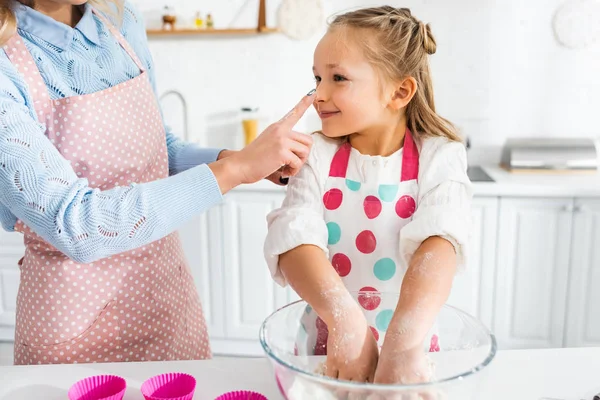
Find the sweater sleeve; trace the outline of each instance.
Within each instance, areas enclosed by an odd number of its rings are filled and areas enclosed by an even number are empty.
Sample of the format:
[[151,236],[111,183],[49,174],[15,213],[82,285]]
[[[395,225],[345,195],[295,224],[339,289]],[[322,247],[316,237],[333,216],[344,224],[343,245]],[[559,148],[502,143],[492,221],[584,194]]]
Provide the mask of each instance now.
[[187,221],[221,201],[222,197],[217,181],[208,166],[200,165],[166,179],[104,191],[90,187],[88,181],[77,176],[70,164],[52,144],[44,134],[44,129],[35,118],[26,86],[4,53],[0,51],[0,203],[5,214],[7,210],[24,223],[51,245],[78,263],[89,263],[102,258],[140,247],[159,239],[174,231]]

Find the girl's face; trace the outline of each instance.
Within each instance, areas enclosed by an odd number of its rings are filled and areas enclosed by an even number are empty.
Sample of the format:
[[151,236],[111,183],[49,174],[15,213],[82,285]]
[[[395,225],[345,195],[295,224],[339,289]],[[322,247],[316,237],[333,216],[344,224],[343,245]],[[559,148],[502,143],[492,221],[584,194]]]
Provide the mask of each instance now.
[[359,45],[353,40],[353,35],[345,29],[336,28],[330,31],[321,40],[315,50],[313,71],[315,76],[317,89],[314,105],[322,121],[322,131],[324,135],[334,138],[361,132],[386,124],[392,113],[388,108],[379,74],[365,58]]

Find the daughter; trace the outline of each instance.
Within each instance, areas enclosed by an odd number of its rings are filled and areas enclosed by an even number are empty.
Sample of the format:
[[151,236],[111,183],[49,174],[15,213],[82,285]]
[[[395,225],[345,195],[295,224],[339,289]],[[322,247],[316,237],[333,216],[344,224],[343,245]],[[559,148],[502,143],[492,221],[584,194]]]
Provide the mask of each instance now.
[[[282,287],[288,283],[311,306],[316,324],[306,317],[302,324],[315,344],[311,354],[327,354],[325,374],[339,379],[384,383],[415,383],[429,380],[429,373],[423,343],[432,351],[439,350],[436,336],[430,334],[438,313],[448,297],[457,267],[464,264],[470,222],[471,184],[466,174],[466,150],[450,123],[436,114],[428,58],[437,48],[429,26],[412,16],[409,9],[386,6],[355,11],[336,17],[315,50],[313,67],[317,88],[314,105],[322,120],[322,132],[314,134],[314,143],[308,162],[296,177],[291,178],[283,206],[268,216],[269,230],[265,245],[265,254],[272,276]],[[376,293],[400,293],[398,304],[387,304]],[[379,355],[377,340],[385,330],[385,338]]]

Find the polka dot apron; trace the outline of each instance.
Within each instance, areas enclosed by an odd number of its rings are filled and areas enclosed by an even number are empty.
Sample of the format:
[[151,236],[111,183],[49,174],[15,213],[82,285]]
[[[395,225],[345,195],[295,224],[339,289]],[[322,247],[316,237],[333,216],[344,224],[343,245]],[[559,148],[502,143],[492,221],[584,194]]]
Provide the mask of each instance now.
[[[401,229],[411,220],[416,208],[416,199],[418,191],[419,154],[411,133],[407,129],[402,154],[402,166],[399,184],[382,184],[376,181],[362,182],[348,179],[347,175],[352,146],[346,142],[340,147],[332,160],[323,198],[330,256],[330,261],[349,291],[359,293],[357,300],[364,312],[371,329],[381,347],[384,336],[397,304],[397,300],[387,301],[377,294],[384,292],[399,293],[404,275],[399,256],[399,239]],[[328,334],[327,326],[311,308],[306,308],[296,346],[300,354],[326,355]],[[424,346],[430,351],[439,351],[438,338],[433,327]]]
[[[24,233],[26,252],[20,263],[21,278],[17,301],[15,345],[15,364],[37,364],[202,359],[211,357],[206,326],[198,295],[177,233],[140,248],[88,264],[77,264],[46,242],[19,220],[14,228]],[[17,35],[13,36],[4,48],[9,58],[28,83],[39,121],[46,126],[46,135],[70,163],[79,177],[87,178],[91,187],[101,190],[162,179],[168,177],[168,160],[165,131],[159,109],[145,68],[121,34],[106,19],[96,13],[142,72],[139,76],[109,89],[87,95],[51,100],[42,77],[21,38]],[[97,226],[98,233],[110,238],[124,233],[134,237],[147,220],[142,215],[127,233],[112,231],[110,226]],[[90,233],[82,232],[72,240],[86,240]],[[41,212],[45,212],[43,205],[31,203]],[[39,154],[39,162],[44,163],[44,154]],[[57,178],[56,184],[69,184]]]

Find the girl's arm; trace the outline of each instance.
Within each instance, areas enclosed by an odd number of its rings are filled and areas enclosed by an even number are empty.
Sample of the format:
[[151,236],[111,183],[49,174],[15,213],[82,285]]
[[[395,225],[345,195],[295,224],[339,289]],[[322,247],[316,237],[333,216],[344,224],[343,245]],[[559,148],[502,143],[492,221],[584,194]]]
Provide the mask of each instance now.
[[439,138],[425,140],[421,149],[420,162],[418,207],[411,222],[402,229],[400,240],[400,254],[408,267],[402,283],[399,301],[387,331],[376,376],[376,383],[414,383],[428,381],[431,372],[423,351],[426,337],[450,293],[456,270],[464,264],[470,230],[471,201],[472,197],[471,184],[466,173],[467,165],[465,148],[462,144]]
[[322,249],[312,245],[302,245],[280,256],[279,265],[282,275],[301,298],[308,303],[328,326],[333,326],[350,317],[359,318],[364,318],[359,307],[345,287],[340,277],[331,264]]
[[435,236],[427,239],[421,244],[413,256],[401,286],[401,295],[387,333],[398,336],[397,351],[405,351],[417,348],[421,350],[424,339],[449,296],[456,269],[456,263],[457,259],[453,245],[445,239]]

